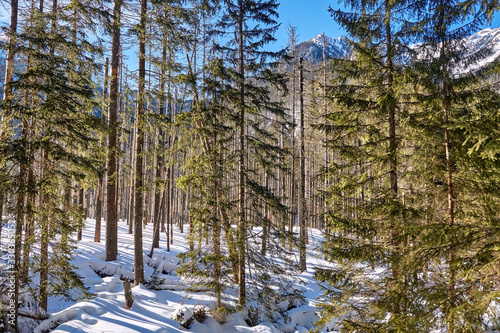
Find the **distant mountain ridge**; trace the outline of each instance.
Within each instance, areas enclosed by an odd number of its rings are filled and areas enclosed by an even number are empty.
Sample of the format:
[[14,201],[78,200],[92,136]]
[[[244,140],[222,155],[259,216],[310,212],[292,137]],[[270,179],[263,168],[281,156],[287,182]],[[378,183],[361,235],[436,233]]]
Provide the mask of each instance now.
[[[487,28],[477,32],[471,36],[464,39],[465,45],[468,50],[467,54],[472,54],[478,50],[490,44],[491,46],[492,53],[475,66],[473,67],[477,68],[493,61],[500,56],[500,28]],[[299,43],[296,47],[297,56],[302,56],[305,61],[310,61],[313,65],[323,61],[323,35],[319,34],[310,40]],[[349,56],[352,53],[344,36],[333,38],[326,35],[326,47],[325,52],[327,59],[336,58],[344,58]]]

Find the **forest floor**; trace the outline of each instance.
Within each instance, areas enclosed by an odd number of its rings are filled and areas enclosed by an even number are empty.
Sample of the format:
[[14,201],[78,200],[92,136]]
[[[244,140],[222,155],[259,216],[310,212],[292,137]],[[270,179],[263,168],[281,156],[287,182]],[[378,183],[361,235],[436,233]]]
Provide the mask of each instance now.
[[[174,226],[174,240],[168,253],[164,233],[160,242],[160,249],[156,249],[152,258],[147,257],[151,246],[152,225],[148,225],[144,231],[144,240],[145,280],[150,281],[152,277],[157,281],[158,290],[153,290],[141,285],[132,288],[134,300],[131,309],[126,310],[123,281],[126,277],[133,278],[133,235],[128,235],[128,228],[125,222],[120,221],[119,228],[118,260],[113,262],[105,262],[104,238],[101,243],[93,243],[94,220],[87,220],[82,241],[78,242],[73,262],[85,284],[96,297],[88,301],[69,302],[56,298],[50,298],[48,311],[52,316],[41,323],[35,328],[27,322],[23,325],[28,332],[93,332],[141,333],[150,332],[162,333],[179,332],[219,333],[248,332],[270,333],[281,332],[308,332],[318,318],[317,298],[321,296],[321,289],[314,277],[315,266],[325,266],[329,263],[322,260],[317,249],[322,241],[321,231],[309,229],[310,239],[307,249],[307,270],[298,277],[304,283],[298,283],[294,288],[302,289],[305,297],[305,303],[286,312],[288,319],[275,322],[266,321],[250,328],[246,321],[247,311],[226,314],[225,323],[221,324],[211,315],[215,310],[215,300],[213,294],[207,291],[195,292],[184,290],[189,287],[175,272],[179,262],[177,255],[188,250],[186,227],[183,234]],[[178,311],[183,310],[187,315],[202,307],[207,315],[202,324],[194,319],[189,329],[184,328],[175,318]],[[236,305],[237,297],[237,288],[226,289],[223,298],[223,303]]]

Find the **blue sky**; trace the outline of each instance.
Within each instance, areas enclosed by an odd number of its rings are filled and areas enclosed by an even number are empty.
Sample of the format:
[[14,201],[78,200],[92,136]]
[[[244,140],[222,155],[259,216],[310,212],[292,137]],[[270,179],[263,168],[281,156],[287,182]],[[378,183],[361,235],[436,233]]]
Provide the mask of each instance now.
[[[286,27],[290,24],[298,28],[299,41],[311,40],[315,36],[324,32],[327,36],[334,37],[339,37],[346,32],[341,30],[335,21],[331,17],[328,11],[329,6],[335,9],[341,8],[337,0],[281,0],[278,12],[280,16],[278,20],[283,23],[275,37],[279,40],[270,48],[274,49],[278,49],[287,45],[287,31]],[[489,27],[494,28],[500,27],[500,12],[494,16],[492,23]]]
[[310,40],[317,35],[324,33],[328,36],[333,37],[338,37],[344,33],[332,19],[328,11],[329,6],[335,9],[339,7],[337,0],[282,0],[278,11],[280,16],[279,21],[283,23],[275,38],[279,39],[274,47],[286,47],[288,39],[286,26],[291,25],[297,27],[300,41]]
[[[267,46],[268,49],[277,50],[286,47],[288,41],[287,26],[290,25],[297,27],[299,42],[309,40],[319,34],[325,33],[329,37],[339,37],[345,33],[331,17],[328,11],[329,6],[335,9],[340,8],[339,0],[281,0],[278,10],[279,16],[278,21],[282,23],[280,28],[276,34],[277,42]],[[9,7],[4,1],[0,1],[0,25],[4,24],[8,21],[9,15],[8,11]],[[500,13],[497,13],[489,27],[496,28],[500,27]]]

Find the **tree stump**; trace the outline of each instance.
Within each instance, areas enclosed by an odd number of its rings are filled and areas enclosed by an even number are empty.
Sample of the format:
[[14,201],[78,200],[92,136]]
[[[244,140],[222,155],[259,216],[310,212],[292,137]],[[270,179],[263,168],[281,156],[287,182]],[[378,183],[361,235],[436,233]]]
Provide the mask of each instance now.
[[130,279],[129,281],[128,277],[123,283],[124,287],[125,299],[126,308],[127,310],[131,308],[133,303],[133,299],[131,289]]

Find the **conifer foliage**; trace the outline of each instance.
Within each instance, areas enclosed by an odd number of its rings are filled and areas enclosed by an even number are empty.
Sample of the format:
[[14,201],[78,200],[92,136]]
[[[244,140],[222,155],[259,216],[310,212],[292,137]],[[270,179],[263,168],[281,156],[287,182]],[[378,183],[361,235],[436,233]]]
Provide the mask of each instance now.
[[[220,21],[216,21],[211,31],[215,46],[209,50],[202,83],[204,88],[200,94],[195,96],[195,107],[193,114],[199,150],[188,165],[190,173],[184,177],[182,184],[192,189],[193,197],[192,214],[193,226],[199,230],[195,237],[199,237],[198,247],[193,246],[191,252],[187,254],[181,274],[192,277],[200,285],[207,285],[217,294],[218,304],[220,308],[220,293],[228,283],[238,284],[238,304],[244,307],[249,302],[256,313],[260,311],[255,303],[274,283],[280,292],[286,293],[285,287],[290,279],[295,266],[279,246],[288,235],[282,228],[287,217],[287,209],[276,190],[270,186],[270,179],[276,178],[272,171],[276,168],[285,169],[284,160],[285,153],[280,146],[276,130],[286,122],[284,109],[280,99],[272,99],[271,88],[284,89],[284,80],[273,68],[272,60],[278,57],[279,53],[265,51],[262,46],[274,40],[273,34],[278,26],[276,21],[278,4],[274,1],[240,1],[223,1]],[[200,247],[202,238],[207,238],[209,246]],[[273,261],[273,256],[282,257],[283,264]],[[232,270],[232,282],[223,272]],[[281,278],[274,281],[270,277],[276,274]],[[236,196],[237,200],[231,200],[230,196]]]
[[[478,4],[473,10],[462,3],[450,1],[354,2],[347,1],[346,5],[354,12],[331,11],[332,17],[349,31],[349,42],[354,52],[350,60],[334,60],[335,78],[330,84],[329,95],[334,105],[327,117],[328,145],[337,158],[328,164],[327,174],[333,185],[329,187],[328,227],[332,230],[322,248],[328,259],[337,262],[336,268],[317,270],[317,277],[326,283],[327,291],[320,326],[342,313],[345,317],[339,324],[344,331],[393,331],[418,332],[444,329],[448,332],[484,331],[494,319],[495,273],[485,268],[497,260],[490,250],[498,235],[490,229],[493,216],[488,213],[498,199],[498,192],[490,187],[492,173],[496,168],[484,152],[480,136],[471,133],[471,125],[477,132],[498,109],[497,86],[486,84],[494,64],[480,68],[476,65],[490,53],[487,46],[472,51],[466,47],[465,38],[477,31],[488,17]],[[478,285],[478,275],[483,277]]]
[[[34,7],[16,35],[15,53],[22,66],[16,65],[9,86],[11,90],[2,104],[2,124],[4,139],[2,143],[2,164],[8,166],[7,180],[4,188],[11,198],[5,208],[14,215],[18,231],[16,237],[16,285],[19,290],[15,296],[15,305],[19,303],[21,293],[33,290],[32,296],[43,310],[47,310],[48,296],[57,295],[72,299],[90,296],[71,263],[75,240],[71,235],[81,228],[83,210],[76,206],[68,208],[65,187],[69,192],[76,183],[82,184],[94,174],[98,157],[94,152],[97,142],[94,134],[104,129],[99,119],[94,116],[95,103],[92,79],[96,65],[93,56],[100,53],[100,49],[90,44],[83,33],[79,33],[79,23],[84,21],[84,14],[73,8],[59,5],[57,1],[53,1],[50,12],[44,12],[42,7]],[[30,280],[35,274],[39,274],[39,281]],[[36,253],[33,248],[41,250]]]

